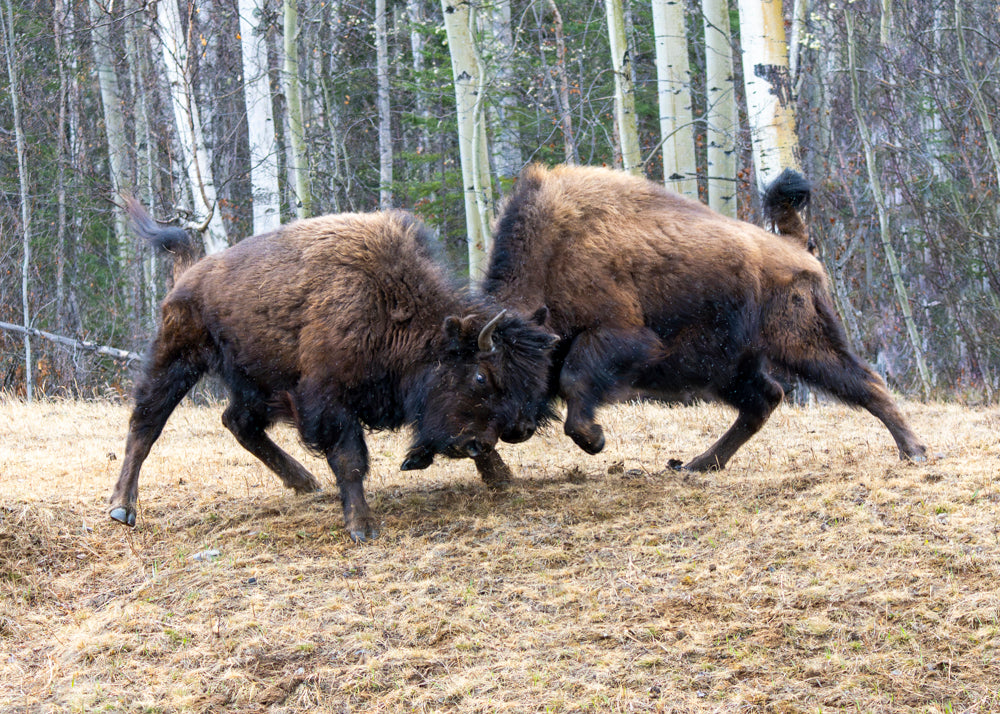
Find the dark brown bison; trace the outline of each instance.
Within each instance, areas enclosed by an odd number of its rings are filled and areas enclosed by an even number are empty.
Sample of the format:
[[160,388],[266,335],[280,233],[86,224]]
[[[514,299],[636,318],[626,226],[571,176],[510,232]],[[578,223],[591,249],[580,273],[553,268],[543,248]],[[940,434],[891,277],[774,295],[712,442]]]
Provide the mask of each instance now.
[[[401,212],[328,216],[294,222],[270,234],[253,237],[184,269],[161,306],[161,325],[136,388],[124,461],[111,500],[111,518],[131,526],[135,524],[139,469],[173,409],[204,373],[218,373],[230,391],[230,402],[221,419],[239,442],[279,476],[285,485],[301,493],[319,489],[317,479],[266,436],[265,429],[279,418],[294,421],[304,443],[326,457],[339,487],[347,529],[355,541],[375,537],[377,528],[362,491],[369,461],[362,428],[393,429],[412,424],[416,437],[402,468],[423,468],[437,455],[480,458],[492,452],[498,437],[517,442],[529,437],[536,427],[535,416],[545,414],[544,401],[554,335],[540,326],[546,312],[540,311],[533,322],[499,309],[488,299],[458,291],[432,256],[424,231],[414,218]],[[136,201],[126,203],[140,237],[190,263],[191,247],[185,230],[159,227]]]
[[669,400],[698,396],[724,402],[739,411],[733,426],[706,451],[682,466],[695,471],[724,468],[737,449],[761,428],[784,395],[772,374],[795,377],[854,406],[866,408],[889,428],[903,459],[922,460],[926,449],[907,424],[879,376],[849,349],[843,328],[835,312],[822,265],[810,252],[812,247],[797,211],[809,198],[808,184],[795,172],[785,172],[764,196],[769,218],[781,235],[719,215],[704,205],[669,192],[660,185],[620,172],[599,168],[530,166],[523,172],[499,216],[484,290],[504,305],[526,314],[544,305],[550,312],[549,326],[559,334],[549,395],[566,401],[565,432],[587,453],[599,453],[605,442],[602,428],[594,419],[596,406],[634,394]]

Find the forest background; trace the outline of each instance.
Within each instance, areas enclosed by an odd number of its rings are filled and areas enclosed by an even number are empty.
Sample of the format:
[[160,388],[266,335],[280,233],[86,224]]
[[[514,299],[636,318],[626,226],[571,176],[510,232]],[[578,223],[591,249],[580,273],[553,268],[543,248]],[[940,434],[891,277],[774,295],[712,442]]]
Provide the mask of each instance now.
[[[995,125],[1000,119],[1000,3],[991,0],[732,0],[486,0],[469,5],[419,0],[0,0],[3,66],[0,101],[0,391],[12,395],[120,396],[128,392],[133,361],[88,349],[99,344],[138,354],[152,334],[171,266],[133,238],[119,206],[122,191],[135,195],[156,214],[199,230],[208,254],[299,216],[398,207],[413,211],[430,226],[455,272],[475,278],[488,245],[489,218],[522,167],[531,162],[606,165],[633,170],[750,222],[761,223],[759,189],[783,164],[798,167],[814,184],[809,223],[852,343],[902,394],[993,404],[1000,386],[1000,152]],[[39,330],[66,340],[41,339]]]

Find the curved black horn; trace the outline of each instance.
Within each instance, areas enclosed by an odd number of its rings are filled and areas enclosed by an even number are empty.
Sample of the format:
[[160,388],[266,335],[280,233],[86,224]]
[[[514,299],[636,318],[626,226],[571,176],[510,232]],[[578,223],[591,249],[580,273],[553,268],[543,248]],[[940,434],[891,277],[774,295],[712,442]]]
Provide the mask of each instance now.
[[486,352],[495,350],[495,346],[492,339],[493,333],[497,325],[506,313],[506,309],[501,311],[483,327],[478,337],[478,347],[480,351]]

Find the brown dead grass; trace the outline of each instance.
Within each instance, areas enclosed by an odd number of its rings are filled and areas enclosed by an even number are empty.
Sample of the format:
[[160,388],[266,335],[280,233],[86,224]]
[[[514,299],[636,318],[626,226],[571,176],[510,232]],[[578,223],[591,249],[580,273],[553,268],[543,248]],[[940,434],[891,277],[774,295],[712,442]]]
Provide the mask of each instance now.
[[[922,465],[900,463],[888,434],[871,416],[833,405],[783,407],[721,474],[687,475],[662,470],[670,457],[689,458],[707,446],[732,417],[725,408],[624,405],[601,412],[609,437],[605,453],[588,458],[556,430],[502,452],[519,478],[507,493],[491,494],[478,481],[470,462],[440,462],[425,472],[399,473],[406,435],[373,435],[370,501],[384,521],[382,538],[358,547],[347,541],[333,481],[323,463],[295,449],[329,489],[309,497],[290,494],[220,426],[220,408],[185,406],[175,414],[144,468],[139,527],[132,532],[107,520],[105,500],[119,468],[128,409],[104,403],[51,402],[32,406],[0,403],[0,707],[3,711],[248,712],[389,712],[768,711],[983,712],[1000,710],[1000,556],[997,475],[1000,459],[1000,411],[939,404],[904,406],[936,457]],[[294,435],[283,431],[279,440],[295,447]],[[218,557],[192,558],[211,549]]]

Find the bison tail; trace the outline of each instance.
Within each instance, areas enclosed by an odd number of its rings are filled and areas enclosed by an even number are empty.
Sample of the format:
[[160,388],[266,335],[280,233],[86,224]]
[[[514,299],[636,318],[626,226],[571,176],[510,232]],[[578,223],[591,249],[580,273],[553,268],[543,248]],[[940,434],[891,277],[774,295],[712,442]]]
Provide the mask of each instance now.
[[811,252],[815,251],[815,245],[809,235],[808,227],[799,212],[809,204],[811,193],[811,187],[808,181],[799,173],[787,167],[765,190],[762,199],[765,217],[777,233],[790,238]]
[[197,259],[195,246],[186,230],[175,226],[162,226],[153,219],[143,205],[132,196],[124,196],[125,209],[138,236],[147,242],[157,251],[173,256],[174,262],[174,275],[175,279]]

